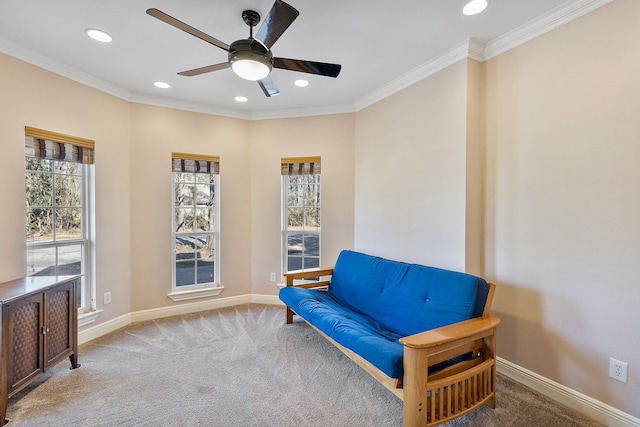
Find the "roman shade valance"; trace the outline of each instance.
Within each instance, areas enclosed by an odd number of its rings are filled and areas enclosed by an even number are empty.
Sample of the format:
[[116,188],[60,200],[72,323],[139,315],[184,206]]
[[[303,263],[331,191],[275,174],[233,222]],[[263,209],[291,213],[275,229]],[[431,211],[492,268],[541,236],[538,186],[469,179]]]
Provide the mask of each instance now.
[[314,156],[312,157],[301,157],[281,158],[281,175],[312,175],[321,173],[321,156]]
[[172,152],[172,171],[175,172],[203,173],[212,174],[219,174],[219,157],[215,156],[211,156],[194,154]]
[[95,142],[91,140],[25,126],[25,156],[45,159],[90,164],[94,164],[94,152]]

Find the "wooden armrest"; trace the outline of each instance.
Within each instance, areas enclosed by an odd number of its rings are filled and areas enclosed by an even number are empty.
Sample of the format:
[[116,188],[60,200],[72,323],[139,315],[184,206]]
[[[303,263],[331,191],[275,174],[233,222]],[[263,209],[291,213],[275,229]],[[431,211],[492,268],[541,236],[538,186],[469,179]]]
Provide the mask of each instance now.
[[[284,274],[286,278],[286,286],[293,286],[294,280],[331,275],[333,271],[333,267],[325,267],[323,268],[309,269],[292,271]],[[313,286],[321,286],[321,284],[319,283]],[[321,282],[326,286],[327,283]]]
[[484,316],[427,331],[401,338],[399,342],[407,347],[416,348],[426,348],[436,346],[483,333],[495,328],[501,323],[498,317],[490,315],[484,315]]

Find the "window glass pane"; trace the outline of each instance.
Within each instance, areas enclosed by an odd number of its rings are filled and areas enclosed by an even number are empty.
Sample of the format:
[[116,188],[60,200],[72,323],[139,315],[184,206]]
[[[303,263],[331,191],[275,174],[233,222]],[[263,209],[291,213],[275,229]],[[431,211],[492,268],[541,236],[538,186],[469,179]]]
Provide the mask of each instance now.
[[319,245],[319,235],[315,235],[304,235],[304,252],[305,256],[320,256]]
[[187,184],[182,183],[178,182],[174,182],[174,205],[178,207],[181,206],[185,206],[185,192],[188,191],[187,186]]
[[185,260],[193,260],[195,256],[195,244],[192,236],[176,236],[175,243],[175,255],[176,261]]
[[56,275],[56,254],[55,247],[50,247],[46,248],[27,248],[27,276],[41,276]]
[[42,209],[44,208],[28,208],[26,211],[26,235],[27,241],[49,241],[53,240],[53,210],[50,208]]
[[197,283],[200,284],[211,283],[215,282],[215,276],[214,259],[208,260],[198,260],[197,265]]
[[73,162],[54,161],[53,165],[55,173],[59,174],[70,175],[81,175],[81,164]]
[[305,257],[304,260],[304,267],[302,268],[306,269],[319,268],[319,258],[313,258]]
[[31,157],[25,157],[25,170],[40,171],[47,171],[47,172],[51,171],[52,161],[48,160]]
[[194,202],[194,184],[181,182],[177,181],[175,185],[175,198],[174,202],[175,206],[193,206]]
[[305,206],[318,206],[320,202],[320,190],[318,185],[309,185],[304,187],[304,193],[305,201],[304,199]]
[[214,235],[199,235],[196,241],[197,247],[197,283],[209,283],[214,282],[214,261],[215,252],[214,254],[215,239]]
[[196,208],[196,225],[197,231],[214,231],[214,210],[210,208]]
[[187,183],[194,183],[195,181],[195,175],[194,173],[180,172],[176,172],[177,180],[180,182]]
[[205,184],[196,184],[196,204],[199,206],[210,206],[212,203],[214,192],[212,186]]
[[174,230],[177,232],[194,232],[194,208],[175,208]]
[[288,218],[287,219],[287,227],[290,229],[302,229],[304,222],[304,212],[303,208],[290,207],[287,214]]
[[301,270],[302,268],[302,258],[300,257],[293,257],[289,256],[288,258],[287,256],[287,269],[288,271]]
[[57,206],[72,207],[77,207],[81,206],[81,192],[82,178],[78,176],[55,175],[55,202]]
[[303,234],[289,234],[287,237],[287,255],[290,256],[294,255],[301,256],[303,247],[302,245],[303,241]]
[[52,206],[52,184],[51,179],[52,175],[50,173],[32,172],[26,172],[25,177],[25,195],[26,205],[34,207],[41,206]]
[[195,284],[195,242],[193,236],[176,236],[175,245],[176,273],[176,286],[190,285]]
[[79,275],[83,272],[81,266],[83,249],[81,245],[73,245],[69,246],[58,246],[58,275]]
[[194,175],[196,175],[196,182],[199,184],[213,184],[215,181],[215,175],[213,175],[205,173],[199,173]]
[[60,208],[56,210],[56,240],[73,239],[82,238],[82,231],[81,224],[82,210],[79,208]]
[[184,286],[191,285],[195,284],[195,260],[189,261],[180,261],[176,262],[176,286]]
[[320,226],[320,208],[306,208],[304,211],[304,226],[305,230],[319,230]]

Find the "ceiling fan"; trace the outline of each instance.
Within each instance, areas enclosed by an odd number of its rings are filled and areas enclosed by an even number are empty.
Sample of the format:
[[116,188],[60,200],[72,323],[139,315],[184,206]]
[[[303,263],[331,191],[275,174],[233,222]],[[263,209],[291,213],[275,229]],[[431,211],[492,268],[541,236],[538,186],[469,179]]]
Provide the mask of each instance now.
[[229,45],[155,8],[148,9],[146,13],[172,26],[188,33],[228,52],[228,62],[216,64],[177,73],[184,76],[194,76],[231,67],[236,74],[244,79],[257,81],[266,96],[271,97],[279,94],[279,90],[269,75],[272,69],[276,68],[337,78],[341,69],[341,65],[328,63],[294,59],[274,57],[271,51],[272,46],[299,15],[298,10],[281,0],[276,0],[273,6],[260,27],[254,38],[253,29],[260,21],[260,15],[252,10],[246,10],[242,12],[242,19],[250,28],[249,38],[237,40]]

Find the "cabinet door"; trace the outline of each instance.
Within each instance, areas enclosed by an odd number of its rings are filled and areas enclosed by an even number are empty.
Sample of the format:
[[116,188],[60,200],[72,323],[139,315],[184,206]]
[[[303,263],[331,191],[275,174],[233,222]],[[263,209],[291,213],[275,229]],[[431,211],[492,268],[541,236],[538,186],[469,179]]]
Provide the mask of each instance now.
[[72,337],[70,327],[74,310],[75,280],[62,284],[45,292],[45,339],[44,343],[45,369],[50,365],[55,363],[62,358],[72,354]]
[[14,391],[25,385],[33,378],[44,372],[44,367],[42,354],[43,342],[43,299],[42,294],[37,294],[11,304],[8,308],[8,328],[9,336],[8,340],[10,348],[7,356],[11,359],[8,364],[8,371],[9,379],[8,384],[9,392]]

